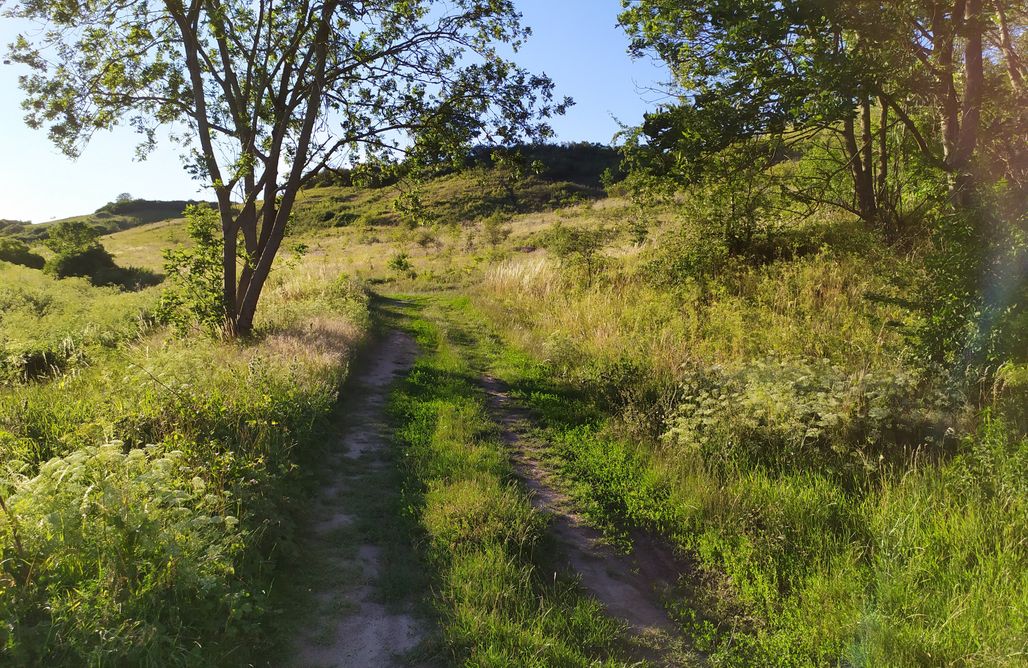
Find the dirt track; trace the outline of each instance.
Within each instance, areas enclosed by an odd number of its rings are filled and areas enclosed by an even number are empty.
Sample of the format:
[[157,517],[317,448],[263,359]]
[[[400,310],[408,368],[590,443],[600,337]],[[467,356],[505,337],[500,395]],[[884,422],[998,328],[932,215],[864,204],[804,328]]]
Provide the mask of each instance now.
[[411,665],[402,656],[419,645],[426,632],[414,614],[382,603],[375,583],[384,568],[381,546],[363,543],[354,551],[352,542],[342,536],[354,522],[353,509],[341,496],[345,490],[369,486],[370,478],[388,464],[383,460],[390,441],[385,412],[390,387],[397,377],[409,371],[417,354],[415,342],[406,334],[392,330],[368,355],[369,362],[348,385],[349,398],[344,403],[343,426],[338,443],[325,462],[324,482],[317,495],[304,548],[327,574],[310,593],[318,621],[301,632],[291,653],[293,665],[308,667],[383,667]]
[[540,446],[528,433],[532,423],[530,414],[511,399],[501,381],[488,375],[482,378],[493,416],[500,425],[518,474],[531,493],[533,506],[550,517],[550,526],[568,570],[578,575],[584,589],[603,604],[610,615],[626,622],[641,647],[640,657],[665,666],[702,665],[702,657],[685,648],[687,643],[667,614],[662,599],[682,574],[685,567],[669,545],[640,533],[633,536],[632,554],[621,554],[604,541],[601,533],[585,523],[542,463]]

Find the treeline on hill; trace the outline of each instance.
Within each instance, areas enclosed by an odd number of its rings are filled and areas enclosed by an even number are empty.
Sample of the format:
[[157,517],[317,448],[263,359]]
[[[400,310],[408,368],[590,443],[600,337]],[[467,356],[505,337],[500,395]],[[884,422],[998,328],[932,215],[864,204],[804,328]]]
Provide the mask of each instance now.
[[525,171],[549,181],[563,181],[595,188],[601,187],[604,172],[615,174],[620,170],[621,155],[616,148],[593,142],[568,142],[560,144],[539,143],[535,144],[517,144],[505,147],[487,146],[474,146],[460,162],[444,161],[428,165],[406,161],[390,163],[370,162],[353,167],[325,168],[309,181],[307,188],[335,186],[359,186],[377,188],[395,184],[416,171],[427,170],[431,176],[438,177],[454,173],[462,169],[504,167]]

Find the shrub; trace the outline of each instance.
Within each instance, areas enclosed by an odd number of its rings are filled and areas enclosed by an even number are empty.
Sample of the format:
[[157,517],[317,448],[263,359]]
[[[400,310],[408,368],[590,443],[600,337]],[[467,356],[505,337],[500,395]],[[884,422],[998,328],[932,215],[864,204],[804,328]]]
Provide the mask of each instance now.
[[510,236],[512,229],[509,224],[511,219],[510,215],[498,211],[484,219],[482,223],[482,232],[486,242],[494,248],[501,244]]
[[[1028,362],[1028,312],[1024,307],[1028,300],[1028,242],[1023,231],[1013,224],[994,218],[977,222],[973,216],[950,215],[939,220],[933,233],[933,249],[926,261],[926,271],[916,288],[919,316],[910,332],[916,356],[919,360],[941,364],[954,371],[956,375],[972,382],[1009,359]],[[991,229],[986,240],[982,239],[981,228],[987,224]]]
[[113,258],[98,242],[87,247],[81,248],[69,248],[60,252],[48,262],[46,267],[47,271],[57,278],[80,277],[91,278],[96,275],[102,275],[117,268]]
[[412,279],[416,277],[416,272],[410,262],[408,254],[401,252],[391,256],[388,265],[389,269],[406,276]]
[[604,229],[588,229],[576,227],[569,227],[558,223],[545,234],[544,245],[558,257],[565,266],[582,269],[586,275],[586,283],[591,284],[596,273],[602,265],[603,256],[601,252],[612,237],[611,231]]
[[35,269],[42,269],[45,264],[45,259],[41,256],[32,252],[26,244],[18,240],[9,238],[0,238],[0,261],[3,261],[24,266]]
[[226,313],[223,295],[223,241],[217,212],[208,206],[192,205],[186,209],[187,233],[192,243],[188,248],[169,249],[164,252],[165,270],[169,278],[169,285],[162,295],[156,314],[160,321],[171,324],[182,333],[197,326],[212,334],[220,333],[225,321]]
[[947,432],[944,417],[956,402],[934,383],[904,370],[850,372],[825,360],[779,360],[771,358],[756,361],[733,373],[715,369],[687,374],[683,384],[683,399],[666,438],[684,451],[702,455],[705,462],[720,471],[740,465],[767,465],[773,468],[802,470],[816,464],[859,470],[877,466],[883,459],[895,460],[915,449],[939,450]]
[[189,664],[197,647],[188,640],[214,636],[231,616],[247,616],[243,604],[246,597],[233,573],[233,562],[244,538],[236,519],[227,513],[227,499],[209,494],[203,481],[192,474],[181,452],[152,448],[126,451],[120,442],[88,448],[46,462],[35,477],[8,479],[7,513],[0,519],[3,553],[0,569],[8,595],[0,596],[0,644],[17,652],[8,658],[29,663],[97,665],[109,662]]

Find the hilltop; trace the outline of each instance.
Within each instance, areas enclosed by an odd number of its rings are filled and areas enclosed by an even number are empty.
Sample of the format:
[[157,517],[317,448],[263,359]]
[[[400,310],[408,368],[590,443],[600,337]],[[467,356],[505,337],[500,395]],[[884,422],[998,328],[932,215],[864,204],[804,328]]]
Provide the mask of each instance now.
[[127,199],[108,203],[91,213],[34,224],[24,221],[0,220],[0,237],[11,237],[27,243],[39,243],[47,237],[49,229],[63,222],[84,222],[98,229],[104,234],[108,234],[155,222],[181,218],[184,210],[188,205],[199,203],[194,200],[159,200]]

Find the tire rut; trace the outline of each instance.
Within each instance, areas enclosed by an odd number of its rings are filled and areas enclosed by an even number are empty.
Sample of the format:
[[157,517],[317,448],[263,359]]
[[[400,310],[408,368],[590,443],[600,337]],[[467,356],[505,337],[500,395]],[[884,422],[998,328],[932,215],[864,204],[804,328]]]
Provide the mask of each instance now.
[[417,354],[417,346],[409,335],[392,330],[368,354],[369,363],[347,384],[348,396],[342,406],[339,439],[325,459],[325,468],[301,546],[317,571],[309,587],[309,613],[317,620],[301,629],[293,641],[290,665],[308,667],[384,667],[411,665],[408,656],[429,634],[421,620],[411,612],[410,607],[384,604],[376,581],[387,568],[381,546],[363,541],[355,527],[361,511],[346,496],[365,493],[361,486],[374,487],[376,478],[389,464],[385,455],[390,443],[386,411],[389,390],[394,381],[411,369]]
[[622,554],[607,543],[601,532],[591,526],[575,511],[573,502],[557,485],[553,475],[542,462],[542,448],[528,433],[532,425],[532,415],[512,399],[501,380],[486,374],[482,381],[493,417],[501,426],[501,437],[507,445],[518,476],[529,490],[533,506],[550,517],[550,529],[567,568],[579,576],[582,587],[606,607],[608,614],[625,622],[637,646],[639,658],[664,666],[697,666],[705,663],[700,655],[689,649],[687,642],[667,613],[663,601],[689,567],[677,557],[671,545],[641,531],[631,534],[633,548],[631,554]]

